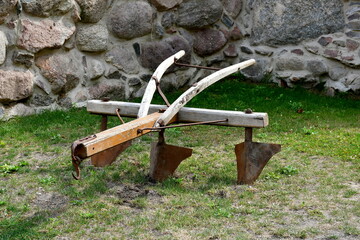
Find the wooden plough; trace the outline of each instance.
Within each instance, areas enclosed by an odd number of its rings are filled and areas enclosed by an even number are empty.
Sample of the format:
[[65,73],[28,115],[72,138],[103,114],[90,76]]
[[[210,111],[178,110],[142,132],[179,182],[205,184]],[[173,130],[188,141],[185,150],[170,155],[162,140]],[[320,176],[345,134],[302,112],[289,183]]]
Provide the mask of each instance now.
[[[252,128],[265,128],[268,124],[268,113],[256,113],[249,110],[245,112],[216,110],[182,107],[189,101],[206,88],[223,78],[255,63],[253,59],[242,62],[217,71],[196,83],[186,91],[174,102],[170,105],[161,91],[159,84],[162,76],[168,68],[184,55],[185,51],[180,51],[163,61],[158,67],[151,78],[146,89],[141,103],[135,103],[99,100],[90,100],[87,104],[87,109],[90,113],[102,115],[101,132],[76,141],[72,145],[72,161],[76,172],[75,179],[80,179],[80,164],[83,159],[91,157],[91,161],[94,166],[103,167],[111,164],[121,152],[131,145],[132,140],[150,132],[159,132],[159,140],[151,145],[150,179],[157,181],[162,181],[171,176],[182,161],[192,155],[192,149],[166,144],[164,134],[166,128],[187,126],[203,124],[212,124],[237,127],[245,127],[245,141],[235,146],[238,174],[237,183],[242,184],[251,184],[257,179],[265,165],[273,155],[280,151],[281,146],[277,144],[257,143],[252,141]],[[112,128],[106,129],[108,115],[116,115],[122,120],[121,116],[128,117],[136,117],[137,119]],[[168,106],[151,104],[152,97],[157,89]],[[187,123],[176,125],[169,125],[175,123]]]

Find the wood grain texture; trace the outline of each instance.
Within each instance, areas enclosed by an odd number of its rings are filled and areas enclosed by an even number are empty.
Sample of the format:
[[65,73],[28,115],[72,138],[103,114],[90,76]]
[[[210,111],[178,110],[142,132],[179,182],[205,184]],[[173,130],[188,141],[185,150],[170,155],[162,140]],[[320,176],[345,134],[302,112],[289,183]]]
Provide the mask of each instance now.
[[[241,127],[247,127],[262,128],[268,126],[269,122],[267,113],[255,112],[249,114],[239,111],[232,111],[218,110],[195,108],[190,108],[184,107],[180,109],[177,117],[179,122],[198,122],[218,120],[224,119],[228,119],[228,122],[216,123],[216,125],[230,126]],[[91,113],[100,114],[112,115],[116,116],[116,109],[120,109],[120,114],[125,117],[136,117],[140,104],[136,103],[113,101],[105,102],[98,100],[89,100],[87,103],[87,111]],[[149,107],[149,113],[157,112],[161,109],[165,109],[168,107],[164,105],[158,105],[151,104]]]
[[165,72],[175,61],[175,60],[180,58],[185,55],[185,51],[182,50],[164,60],[157,68],[153,74],[148,84],[142,99],[140,108],[138,112],[138,118],[144,117],[149,114],[148,113],[149,107],[154,94],[156,90],[156,79],[160,82],[162,77]]

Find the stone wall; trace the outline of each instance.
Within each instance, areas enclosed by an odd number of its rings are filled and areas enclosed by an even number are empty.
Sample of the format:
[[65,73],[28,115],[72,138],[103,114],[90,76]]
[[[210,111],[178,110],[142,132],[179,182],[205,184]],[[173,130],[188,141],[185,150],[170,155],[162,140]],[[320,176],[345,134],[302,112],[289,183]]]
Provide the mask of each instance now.
[[[243,71],[244,75],[255,81],[260,81],[266,76],[272,76],[271,81],[287,87],[302,86],[307,88],[322,87],[332,96],[337,91],[345,92],[350,91],[360,94],[360,58],[359,53],[360,39],[360,1],[320,0],[147,0],[0,0],[0,118],[6,119],[14,115],[23,115],[35,113],[44,109],[67,108],[90,99],[99,99],[105,97],[118,100],[141,97],[153,71],[162,60],[182,49],[187,51],[181,62],[209,66],[224,67],[251,58],[257,59],[257,65]],[[162,89],[167,90],[174,89],[191,84],[212,73],[208,70],[203,70],[172,67],[162,79]]]

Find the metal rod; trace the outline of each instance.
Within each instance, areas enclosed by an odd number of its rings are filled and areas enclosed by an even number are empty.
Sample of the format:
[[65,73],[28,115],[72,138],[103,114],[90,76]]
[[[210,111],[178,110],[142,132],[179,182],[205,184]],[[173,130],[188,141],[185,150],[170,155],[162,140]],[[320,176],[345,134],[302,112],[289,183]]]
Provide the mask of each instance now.
[[121,116],[120,115],[120,108],[117,108],[116,111],[116,113],[118,117],[122,123],[122,124],[126,124],[125,123]]
[[160,87],[160,83],[158,79],[157,78],[153,76],[152,78],[155,80],[157,90],[160,95],[167,106],[168,108],[170,105],[170,104],[164,93],[162,91]]
[[143,131],[148,130],[155,131],[159,131],[163,129],[175,128],[180,127],[194,126],[199,125],[203,125],[215,123],[224,122],[228,121],[228,119],[224,119],[222,120],[217,120],[211,121],[199,122],[195,123],[181,124],[169,126],[165,126],[154,128],[146,128],[138,129],[137,131],[141,133]]
[[245,127],[245,142],[252,142],[253,128],[249,127]]
[[197,68],[201,69],[214,70],[221,70],[221,68],[209,67],[202,66],[189,64],[181,63],[177,62],[177,58],[174,63],[175,65],[187,67]]

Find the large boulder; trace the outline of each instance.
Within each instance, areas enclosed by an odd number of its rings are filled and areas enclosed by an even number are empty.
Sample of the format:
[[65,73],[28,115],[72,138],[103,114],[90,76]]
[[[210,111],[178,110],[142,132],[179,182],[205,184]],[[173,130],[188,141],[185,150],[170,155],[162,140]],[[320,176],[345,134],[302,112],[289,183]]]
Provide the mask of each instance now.
[[223,12],[223,7],[221,3],[217,0],[191,0],[181,3],[178,9],[178,13],[177,24],[182,27],[192,29],[197,29],[205,27],[213,24],[218,21],[221,17]]
[[183,0],[151,0],[151,2],[157,9],[161,11],[166,10],[168,10],[175,7],[177,5],[183,2]]
[[132,49],[132,48],[121,45],[122,46],[117,46],[108,52],[107,52],[105,56],[105,60],[113,65],[119,69],[129,74],[135,74],[139,73],[139,65],[136,59],[136,57],[135,53]]
[[221,31],[213,29],[206,29],[204,30],[198,31],[195,33],[194,48],[195,53],[199,55],[200,56],[206,56],[215,53],[224,47],[227,42],[227,40],[225,36]]
[[109,80],[102,82],[97,85],[90,87],[89,90],[90,99],[97,99],[108,98],[111,100],[123,100],[125,97],[125,85],[123,81],[119,80]]
[[4,63],[6,58],[6,47],[8,43],[6,36],[1,30],[0,32],[0,65]]
[[153,11],[151,7],[147,2],[139,1],[135,1],[133,2],[127,2],[119,4],[114,6],[109,15],[108,22],[107,20],[108,28],[118,37],[124,39],[130,39],[143,36],[149,34],[152,29],[152,25]]
[[25,12],[26,12],[33,15],[41,17],[48,17],[52,15],[61,15],[65,14],[71,10],[74,6],[74,2],[71,0],[29,0],[27,1],[22,1],[22,6]]
[[300,0],[296,1],[280,0],[276,1],[270,0],[254,0],[253,5],[253,17],[252,40],[254,44],[282,45],[289,44],[295,44],[300,42],[305,39],[315,38],[324,34],[333,33],[343,29],[345,25],[342,0]]
[[240,14],[242,7],[242,0],[222,0],[222,2],[224,6],[225,11],[232,17],[235,18]]
[[62,93],[67,92],[76,87],[84,75],[84,68],[81,61],[82,57],[77,55],[70,52],[70,53],[51,54],[42,56],[36,59],[36,64],[40,69],[41,74],[50,82],[53,93]]
[[21,19],[20,21],[21,27],[17,44],[18,46],[27,50],[31,52],[35,53],[45,48],[53,48],[62,46],[67,39],[75,32],[75,25],[67,26],[61,21],[56,22],[48,19],[37,22],[32,21],[28,19]]
[[9,102],[21,100],[30,97],[33,91],[33,80],[34,76],[30,71],[24,72],[10,71],[6,71],[0,70],[0,102]]
[[[140,49],[141,49],[139,58],[140,62],[143,67],[148,68],[154,71],[162,61],[179,51],[184,50],[186,54],[179,61],[189,63],[191,58],[191,47],[189,43],[183,38],[179,36],[173,36],[162,41],[154,42],[150,42],[141,44]],[[168,71],[174,71],[175,67],[171,67]]]
[[109,36],[108,31],[106,27],[100,24],[93,24],[89,25],[82,25],[78,28],[76,36],[76,44],[79,50],[83,51],[94,52],[99,52],[107,50]]
[[81,17],[81,22],[88,23],[95,23],[101,20],[103,17],[107,8],[107,0],[76,0],[76,1],[80,6],[81,10],[80,19]]
[[17,5],[18,0],[0,0],[0,24],[4,23],[6,19],[6,18],[9,14],[15,7],[16,3]]

